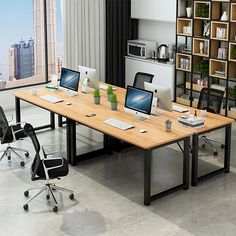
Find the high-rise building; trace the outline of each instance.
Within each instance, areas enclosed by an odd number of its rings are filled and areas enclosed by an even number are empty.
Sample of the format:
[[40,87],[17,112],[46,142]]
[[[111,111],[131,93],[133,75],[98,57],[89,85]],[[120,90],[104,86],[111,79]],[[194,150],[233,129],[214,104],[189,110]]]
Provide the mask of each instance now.
[[[39,0],[35,0],[33,1],[34,7],[34,16],[35,38],[35,74],[38,75],[44,75],[45,67],[45,53],[44,24],[44,12],[43,3],[44,1]],[[57,68],[56,45],[56,7],[55,0],[48,0],[46,1],[47,13],[47,25],[48,57],[48,72],[50,76],[50,74],[54,74],[57,72]]]
[[15,44],[10,47],[9,52],[9,80],[17,80],[26,78],[30,77],[34,75],[34,43],[33,39],[31,39],[27,42],[23,40],[22,40],[18,43]]

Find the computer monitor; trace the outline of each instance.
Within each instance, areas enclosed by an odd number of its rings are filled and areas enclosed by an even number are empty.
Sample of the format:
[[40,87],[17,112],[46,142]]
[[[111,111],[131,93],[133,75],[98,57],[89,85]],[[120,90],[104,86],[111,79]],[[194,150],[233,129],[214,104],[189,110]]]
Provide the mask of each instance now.
[[70,92],[71,90],[73,93],[73,95],[76,95],[78,91],[78,87],[80,78],[80,73],[78,71],[74,71],[66,68],[62,68],[61,71],[60,82],[59,87],[60,85],[60,89],[64,89]]
[[130,86],[128,86],[127,89],[125,101],[125,106],[124,110],[132,114],[135,114],[137,119],[142,120],[150,118],[151,109],[153,97],[153,92]]
[[79,68],[80,75],[82,86],[81,91],[86,93],[87,92],[87,88],[91,88],[95,89],[99,87],[99,78],[96,69],[86,67],[78,65],[78,70]]
[[152,91],[154,95],[157,99],[158,100],[159,108],[165,110],[169,111],[173,111],[172,102],[171,89],[169,88],[164,87],[157,85],[145,82],[144,83],[145,90]]

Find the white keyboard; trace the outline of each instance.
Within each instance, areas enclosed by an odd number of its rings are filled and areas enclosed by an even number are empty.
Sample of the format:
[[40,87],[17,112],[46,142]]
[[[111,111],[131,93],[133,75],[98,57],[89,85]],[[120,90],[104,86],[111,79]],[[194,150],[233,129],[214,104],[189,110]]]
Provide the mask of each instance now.
[[177,112],[184,113],[182,112],[187,112],[190,110],[179,106],[173,105],[173,110]]
[[103,121],[105,123],[109,125],[113,126],[122,130],[126,130],[134,127],[134,125],[124,122],[114,118],[110,118],[110,119]]
[[40,98],[51,103],[58,103],[63,101],[63,99],[57,97],[52,95],[42,95],[44,96],[40,96]]
[[[106,85],[101,84],[100,83],[99,88],[103,90],[107,90],[108,86]],[[118,88],[112,87],[112,89],[113,91],[117,89]]]

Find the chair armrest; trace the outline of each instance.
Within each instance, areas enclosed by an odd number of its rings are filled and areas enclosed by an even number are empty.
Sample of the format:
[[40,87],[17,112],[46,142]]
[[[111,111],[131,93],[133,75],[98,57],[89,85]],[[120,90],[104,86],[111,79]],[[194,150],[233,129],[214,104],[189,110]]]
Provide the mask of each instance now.
[[[62,157],[58,157],[56,158],[47,158],[42,160],[43,163],[47,172],[53,169],[56,169],[62,167],[64,163],[64,161]],[[61,162],[61,165],[59,165],[47,168],[46,166],[46,162],[54,161],[55,160],[61,160],[62,164]]]

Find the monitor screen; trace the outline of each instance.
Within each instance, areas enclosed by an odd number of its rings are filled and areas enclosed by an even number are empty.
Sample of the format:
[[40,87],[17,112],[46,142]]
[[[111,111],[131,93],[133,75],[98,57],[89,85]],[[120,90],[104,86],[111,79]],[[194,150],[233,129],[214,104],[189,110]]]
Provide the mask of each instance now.
[[80,73],[79,72],[64,68],[63,67],[61,71],[60,86],[69,90],[76,91],[77,93],[78,89],[79,81],[80,77]]
[[128,86],[127,89],[126,97],[125,102],[125,107],[129,109],[149,115],[150,115],[151,111],[151,107],[153,98],[153,92],[137,88],[130,86]]

